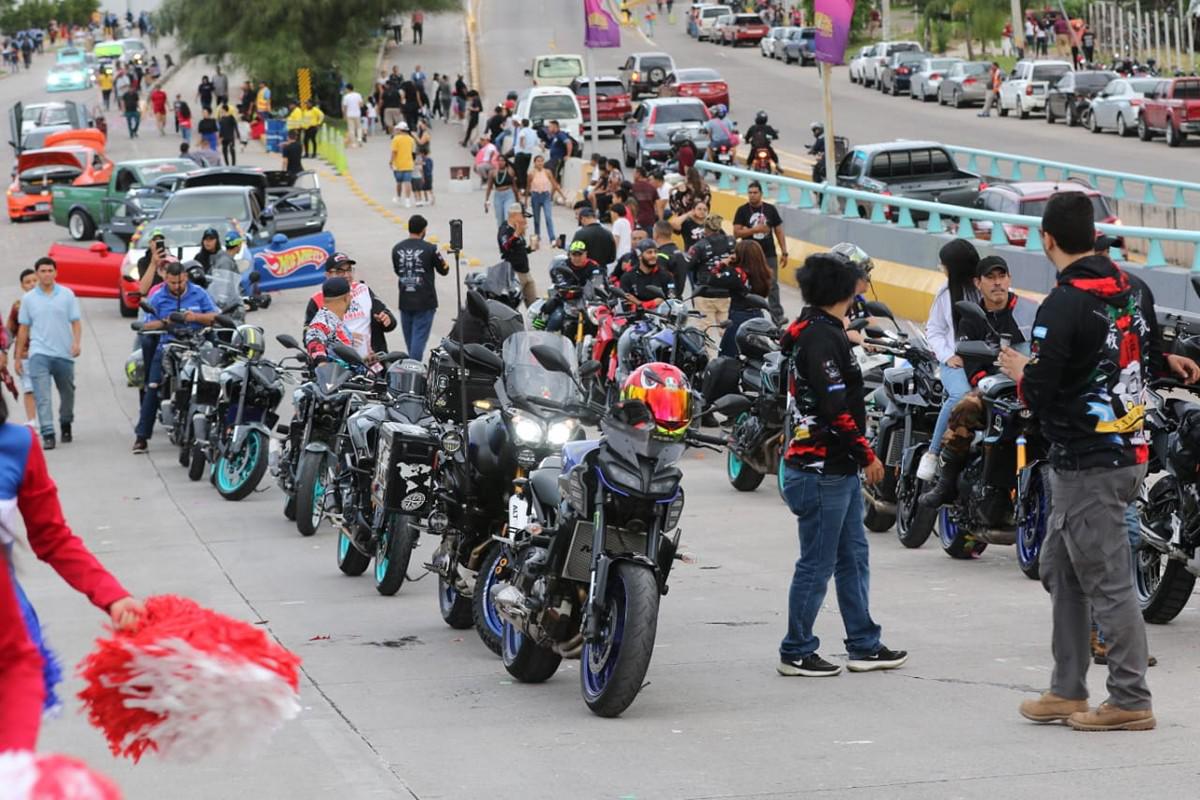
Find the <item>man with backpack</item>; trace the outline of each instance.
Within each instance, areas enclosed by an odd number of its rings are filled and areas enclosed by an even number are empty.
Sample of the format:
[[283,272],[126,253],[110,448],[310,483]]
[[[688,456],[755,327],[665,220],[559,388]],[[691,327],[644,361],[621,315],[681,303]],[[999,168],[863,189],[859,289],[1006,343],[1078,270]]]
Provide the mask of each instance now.
[[[687,254],[693,291],[710,284],[713,270],[719,270],[724,259],[734,252],[736,243],[733,237],[723,231],[723,218],[716,214],[710,214],[704,221],[704,237],[689,249]],[[706,315],[696,323],[704,327],[719,325],[729,318],[730,297],[695,297],[692,301],[696,309]]]

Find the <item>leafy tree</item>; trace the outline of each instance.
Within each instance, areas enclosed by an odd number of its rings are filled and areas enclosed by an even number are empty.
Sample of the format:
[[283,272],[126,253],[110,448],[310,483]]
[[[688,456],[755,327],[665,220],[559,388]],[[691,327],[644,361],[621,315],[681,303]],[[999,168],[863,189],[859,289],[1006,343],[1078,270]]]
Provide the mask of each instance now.
[[98,0],[25,0],[18,2],[11,0],[0,0],[0,29],[8,33],[13,33],[19,30],[34,28],[46,28],[51,20],[56,20],[61,24],[86,24],[99,6]]

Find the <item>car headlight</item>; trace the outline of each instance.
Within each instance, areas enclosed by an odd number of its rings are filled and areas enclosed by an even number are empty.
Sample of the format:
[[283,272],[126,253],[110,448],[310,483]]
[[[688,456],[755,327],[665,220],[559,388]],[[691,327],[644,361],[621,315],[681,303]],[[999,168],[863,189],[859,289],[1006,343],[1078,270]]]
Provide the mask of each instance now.
[[514,437],[517,441],[532,444],[536,444],[542,441],[544,433],[543,426],[536,420],[520,414],[514,414],[512,420]]
[[575,420],[562,420],[553,423],[548,427],[546,438],[548,443],[555,446],[560,446],[568,442],[575,429]]

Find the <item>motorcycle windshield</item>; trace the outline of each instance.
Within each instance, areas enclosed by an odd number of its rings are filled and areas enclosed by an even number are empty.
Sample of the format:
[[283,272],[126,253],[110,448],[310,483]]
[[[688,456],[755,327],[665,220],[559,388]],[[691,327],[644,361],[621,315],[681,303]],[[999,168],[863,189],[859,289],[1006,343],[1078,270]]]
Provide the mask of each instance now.
[[522,331],[511,336],[503,343],[502,356],[504,364],[503,382],[505,391],[514,402],[544,400],[558,405],[566,404],[577,399],[577,392],[570,376],[544,369],[537,361],[532,352],[533,345],[547,345],[559,350],[571,365],[576,363],[574,349],[569,340],[559,334],[542,331]]
[[353,374],[351,370],[340,362],[328,361],[322,363],[315,368],[313,381],[320,395],[327,397],[333,395],[348,378]]

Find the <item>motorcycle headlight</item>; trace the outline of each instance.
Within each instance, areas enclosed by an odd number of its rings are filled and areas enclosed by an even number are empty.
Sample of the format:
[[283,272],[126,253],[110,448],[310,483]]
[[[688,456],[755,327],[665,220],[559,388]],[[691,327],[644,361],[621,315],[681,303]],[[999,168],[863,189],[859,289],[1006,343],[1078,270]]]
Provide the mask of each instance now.
[[454,430],[450,430],[443,434],[441,440],[441,445],[444,451],[449,454],[455,454],[462,446],[462,438],[458,431]]
[[575,420],[563,420],[555,422],[548,427],[546,438],[548,443],[555,446],[559,446],[563,445],[569,441],[575,429]]
[[536,420],[520,414],[514,414],[512,420],[514,437],[517,441],[536,445],[542,441],[544,433],[542,425]]

